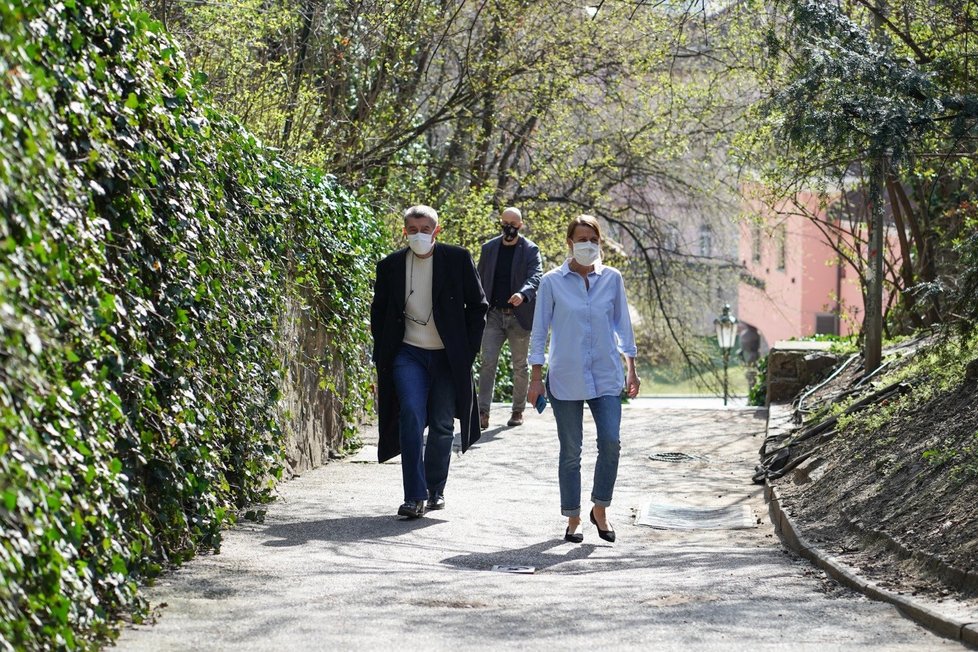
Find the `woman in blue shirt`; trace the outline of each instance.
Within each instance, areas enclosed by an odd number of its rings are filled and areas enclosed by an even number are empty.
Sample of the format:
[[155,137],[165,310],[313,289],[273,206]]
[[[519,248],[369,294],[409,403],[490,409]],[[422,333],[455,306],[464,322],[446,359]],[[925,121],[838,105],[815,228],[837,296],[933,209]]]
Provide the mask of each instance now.
[[[567,242],[571,255],[562,266],[543,275],[537,294],[528,360],[532,367],[527,400],[532,406],[545,391],[551,403],[557,427],[560,449],[558,473],[562,515],[569,517],[564,539],[576,543],[584,541],[581,526],[581,456],[583,440],[583,405],[587,403],[596,425],[598,450],[592,489],[590,518],[602,539],[613,542],[616,534],[607,519],[606,508],[610,505],[617,474],[620,448],[621,392],[626,387],[629,398],[637,396],[640,383],[635,368],[636,349],[622,277],[619,271],[600,263],[601,232],[597,218],[583,214],[572,221],[567,230]],[[547,382],[541,380],[548,335],[550,340]],[[627,371],[622,369],[622,354],[625,358]]]

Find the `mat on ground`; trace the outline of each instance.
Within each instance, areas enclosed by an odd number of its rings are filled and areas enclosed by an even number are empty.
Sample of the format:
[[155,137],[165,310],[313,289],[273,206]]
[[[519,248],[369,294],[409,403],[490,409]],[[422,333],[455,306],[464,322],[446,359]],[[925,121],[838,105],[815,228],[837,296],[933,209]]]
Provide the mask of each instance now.
[[656,501],[648,501],[641,506],[636,517],[635,524],[660,529],[742,529],[757,527],[756,521],[750,507],[746,505],[701,505],[673,504]]

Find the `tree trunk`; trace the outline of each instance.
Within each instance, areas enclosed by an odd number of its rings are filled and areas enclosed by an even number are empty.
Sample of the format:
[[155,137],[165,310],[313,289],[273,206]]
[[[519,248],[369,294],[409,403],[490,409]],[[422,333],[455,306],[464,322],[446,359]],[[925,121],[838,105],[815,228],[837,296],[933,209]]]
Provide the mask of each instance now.
[[869,234],[866,309],[864,319],[864,330],[866,337],[864,347],[864,371],[869,374],[880,366],[882,345],[882,326],[883,252],[884,213],[883,208],[883,191],[887,162],[886,155],[881,155],[873,160],[868,198],[869,202]]
[[901,207],[895,186],[899,183],[892,173],[887,175],[886,185],[899,241],[901,261],[900,266],[900,274],[903,283],[903,287],[899,297],[904,305],[908,318],[913,326],[917,327],[921,326],[919,316],[915,311],[915,302],[913,294],[909,290],[914,284],[914,274],[912,262],[912,250],[907,235]]
[[312,0],[307,0],[302,7],[302,27],[298,38],[296,59],[293,68],[293,73],[287,102],[286,113],[281,139],[280,147],[286,148],[291,134],[301,81],[302,74],[304,70],[310,36],[311,36],[314,5]]
[[[476,141],[475,153],[471,165],[471,182],[473,187],[480,188],[485,184],[488,176],[487,166],[489,157],[489,153],[496,124],[496,105],[495,70],[482,82],[486,85],[481,98],[481,116]],[[499,21],[499,16],[492,16],[493,23],[485,49],[484,57],[488,61],[495,61],[499,59],[503,35],[503,31]]]

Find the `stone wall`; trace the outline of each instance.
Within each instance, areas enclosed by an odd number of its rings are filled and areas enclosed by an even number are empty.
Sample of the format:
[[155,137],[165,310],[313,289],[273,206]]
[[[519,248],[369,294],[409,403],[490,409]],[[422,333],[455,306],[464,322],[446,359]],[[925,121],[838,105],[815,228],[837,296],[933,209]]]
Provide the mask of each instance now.
[[337,387],[343,387],[343,368],[321,369],[319,361],[330,359],[328,338],[316,322],[308,317],[309,311],[300,309],[298,302],[292,301],[288,306],[282,322],[283,370],[282,394],[278,405],[286,440],[286,478],[324,464],[341,449],[343,442],[343,424],[340,399],[334,392],[321,388],[321,374],[331,374]]
[[837,365],[840,361],[837,356],[828,352],[830,344],[825,342],[779,341],[771,349],[768,355],[766,375],[767,389],[767,405],[792,400],[802,389],[825,376],[827,370]]

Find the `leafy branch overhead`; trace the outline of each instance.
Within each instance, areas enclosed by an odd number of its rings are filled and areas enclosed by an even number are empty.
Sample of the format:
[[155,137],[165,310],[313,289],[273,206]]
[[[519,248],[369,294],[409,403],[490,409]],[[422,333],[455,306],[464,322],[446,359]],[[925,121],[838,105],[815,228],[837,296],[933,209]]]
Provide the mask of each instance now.
[[799,2],[789,5],[794,21],[789,50],[792,57],[786,73],[790,82],[771,99],[770,110],[779,111],[779,125],[790,143],[828,155],[847,150],[854,158],[879,156],[889,149],[899,159],[921,133],[934,125],[934,118],[943,110],[933,80],[911,61],[895,59],[893,51],[883,43],[874,42],[868,30],[855,24],[829,4],[814,2]]
[[899,30],[886,16],[885,8],[870,5],[872,25],[861,24],[845,13],[839,4],[806,0],[781,3],[788,13],[788,26],[780,36],[772,29],[768,42],[787,55],[782,73],[766,108],[777,120],[778,130],[798,149],[815,153],[825,162],[846,154],[852,160],[877,157],[889,151],[896,162],[924,152],[929,134],[954,139],[974,133],[978,99],[971,88],[960,88],[961,79],[954,75],[958,53],[944,49],[930,53],[910,35]]

